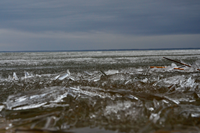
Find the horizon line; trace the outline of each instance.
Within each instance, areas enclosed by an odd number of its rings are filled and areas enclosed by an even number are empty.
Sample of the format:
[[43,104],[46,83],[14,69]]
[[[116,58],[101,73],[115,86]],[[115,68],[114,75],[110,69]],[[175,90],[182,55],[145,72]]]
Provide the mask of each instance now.
[[88,50],[90,49],[82,50],[13,50],[9,51],[9,50],[0,51],[2,53],[11,52],[9,53],[14,52],[80,52],[95,51],[141,51],[156,50],[189,50],[200,49],[200,48],[151,48],[147,49],[94,49]]

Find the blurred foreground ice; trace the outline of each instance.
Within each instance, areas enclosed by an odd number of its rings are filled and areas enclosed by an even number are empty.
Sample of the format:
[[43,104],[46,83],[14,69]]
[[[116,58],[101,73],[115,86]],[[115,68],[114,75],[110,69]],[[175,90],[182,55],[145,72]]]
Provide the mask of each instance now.
[[[199,101],[200,93],[200,86],[199,73],[184,73],[188,71],[171,69],[155,68],[149,70],[149,68],[131,68],[133,69],[98,71],[87,71],[80,73],[74,73],[67,70],[66,72],[55,74],[48,74],[36,75],[25,72],[25,77],[19,77],[14,71],[13,78],[1,79],[1,83],[9,82],[23,88],[27,86],[30,81],[35,85],[39,87],[35,90],[29,90],[14,94],[8,96],[7,100],[1,103],[0,109],[2,118],[11,117],[12,121],[12,127],[8,124],[6,129],[11,129],[13,127],[23,125],[28,121],[32,121],[31,128],[40,127],[44,129],[50,129],[55,130],[59,127],[60,130],[68,130],[70,126],[76,126],[79,122],[84,120],[88,121],[92,121],[98,126],[104,126],[108,124],[111,129],[117,129],[122,131],[139,130],[131,127],[130,124],[135,124],[139,127],[144,125],[147,131],[152,127],[146,123],[151,120],[151,124],[158,126],[169,125],[171,120],[176,126],[189,120],[199,121],[200,115]],[[49,115],[40,115],[36,112],[27,118],[19,112],[30,111],[34,109],[38,109],[42,112],[48,109],[52,110]],[[177,67],[176,65],[172,64],[169,68]],[[181,72],[177,75],[172,74],[178,71]],[[166,70],[171,73],[166,75]],[[44,125],[39,124],[43,121]],[[18,113],[15,117],[14,113]],[[69,119],[65,119],[65,117],[69,117]],[[55,121],[53,125],[51,121]],[[121,124],[113,124],[116,122]],[[62,114],[63,111],[67,114]],[[60,112],[61,114],[56,114]],[[123,126],[127,128],[126,130]]]

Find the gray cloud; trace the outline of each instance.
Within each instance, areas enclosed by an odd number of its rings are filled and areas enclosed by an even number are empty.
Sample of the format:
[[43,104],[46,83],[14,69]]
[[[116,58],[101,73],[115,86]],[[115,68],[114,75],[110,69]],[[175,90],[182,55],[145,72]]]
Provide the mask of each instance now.
[[[71,1],[67,0],[61,0],[57,1],[53,0],[18,0],[16,1],[12,0],[0,1],[0,27],[1,31],[10,31],[6,33],[7,38],[17,36],[16,32],[23,33],[19,35],[15,42],[21,44],[26,43],[40,43],[45,50],[47,42],[51,44],[53,50],[53,43],[63,43],[60,47],[62,50],[62,46],[67,43],[76,44],[77,46],[70,49],[78,49],[78,47],[82,48],[82,46],[77,44],[81,43],[84,45],[89,44],[93,49],[101,47],[93,44],[97,44],[104,43],[100,40],[106,38],[106,36],[97,37],[98,33],[115,36],[116,39],[127,37],[150,36],[166,35],[200,34],[200,29],[199,25],[200,21],[200,1],[194,0],[195,1],[181,0],[162,0],[164,1],[156,0],[127,0],[123,1],[119,0],[75,0]],[[88,40],[77,38],[76,39],[66,37],[71,35],[80,37],[80,32],[91,36]],[[64,35],[65,37],[55,37],[48,38],[50,41],[45,37],[47,32],[52,32],[55,36]],[[107,39],[107,45],[110,45],[109,48],[115,48],[116,44],[114,40]],[[30,40],[24,38],[25,34],[26,33],[33,36],[37,34],[41,35],[41,37],[29,37]],[[0,46],[7,43],[10,44],[14,42],[4,39],[0,41]],[[128,46],[131,48],[136,48],[139,46]],[[24,44],[27,48],[31,46]],[[191,47],[186,45],[181,47]],[[69,42],[64,38],[68,38]],[[96,34],[96,37],[91,35]],[[118,42],[122,42],[120,39]],[[99,42],[95,41],[99,40]]]
[[83,1],[80,0],[68,1],[40,0],[40,1],[35,0],[30,1],[20,0],[17,1],[9,0],[1,2],[1,27],[12,28],[20,30],[45,31],[52,30],[65,31],[69,32],[78,31],[92,31],[90,30],[104,31],[133,34],[175,34],[200,33],[199,21],[200,22],[200,1],[183,1],[172,0],[174,1],[167,0],[163,1],[155,0],[143,0],[129,1],[112,0],[104,1],[106,0],[98,1],[87,0]]

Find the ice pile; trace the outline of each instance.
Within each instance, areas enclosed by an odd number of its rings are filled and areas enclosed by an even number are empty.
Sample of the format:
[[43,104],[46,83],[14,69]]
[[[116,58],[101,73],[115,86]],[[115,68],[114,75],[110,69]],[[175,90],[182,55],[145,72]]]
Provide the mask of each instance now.
[[[155,68],[151,69],[145,68],[131,68],[118,70],[114,69],[94,71],[72,72],[68,70],[60,73],[35,75],[27,73],[26,71],[24,77],[17,76],[17,73],[13,72],[13,78],[1,80],[1,85],[9,84],[10,90],[14,90],[17,86],[20,91],[16,91],[8,95],[5,101],[0,103],[0,116],[6,119],[13,120],[8,122],[7,129],[22,127],[25,125],[31,130],[39,128],[46,131],[68,131],[68,129],[81,126],[101,127],[122,132],[144,132],[151,131],[153,127],[161,128],[165,126],[172,126],[176,128],[185,124],[189,120],[195,122],[187,126],[192,126],[199,122],[200,114],[199,104],[200,98],[200,75],[196,70],[191,73],[180,70],[175,70],[176,65],[172,64],[170,69],[162,68]],[[12,127],[8,125],[12,123]]]

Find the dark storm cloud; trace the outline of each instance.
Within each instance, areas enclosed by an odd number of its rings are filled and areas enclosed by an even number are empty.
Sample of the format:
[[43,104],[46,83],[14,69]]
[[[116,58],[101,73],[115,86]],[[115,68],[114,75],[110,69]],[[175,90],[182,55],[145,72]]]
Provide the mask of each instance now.
[[195,48],[199,47],[200,37],[200,1],[196,0],[127,0],[121,1],[123,0],[5,0],[0,2],[0,51],[5,50],[66,50],[101,49],[116,49],[149,48],[186,48],[191,47]]
[[200,1],[176,0],[166,0],[162,1],[158,0],[127,0],[123,1],[119,0],[75,0],[71,1],[67,0],[61,0],[57,1],[53,0],[18,0],[16,1],[12,0],[0,1],[0,28],[5,29],[12,29],[35,32],[46,31],[80,32],[103,31],[113,33],[118,33],[139,35],[180,34],[191,34],[200,33],[200,25],[199,27],[200,19]]

